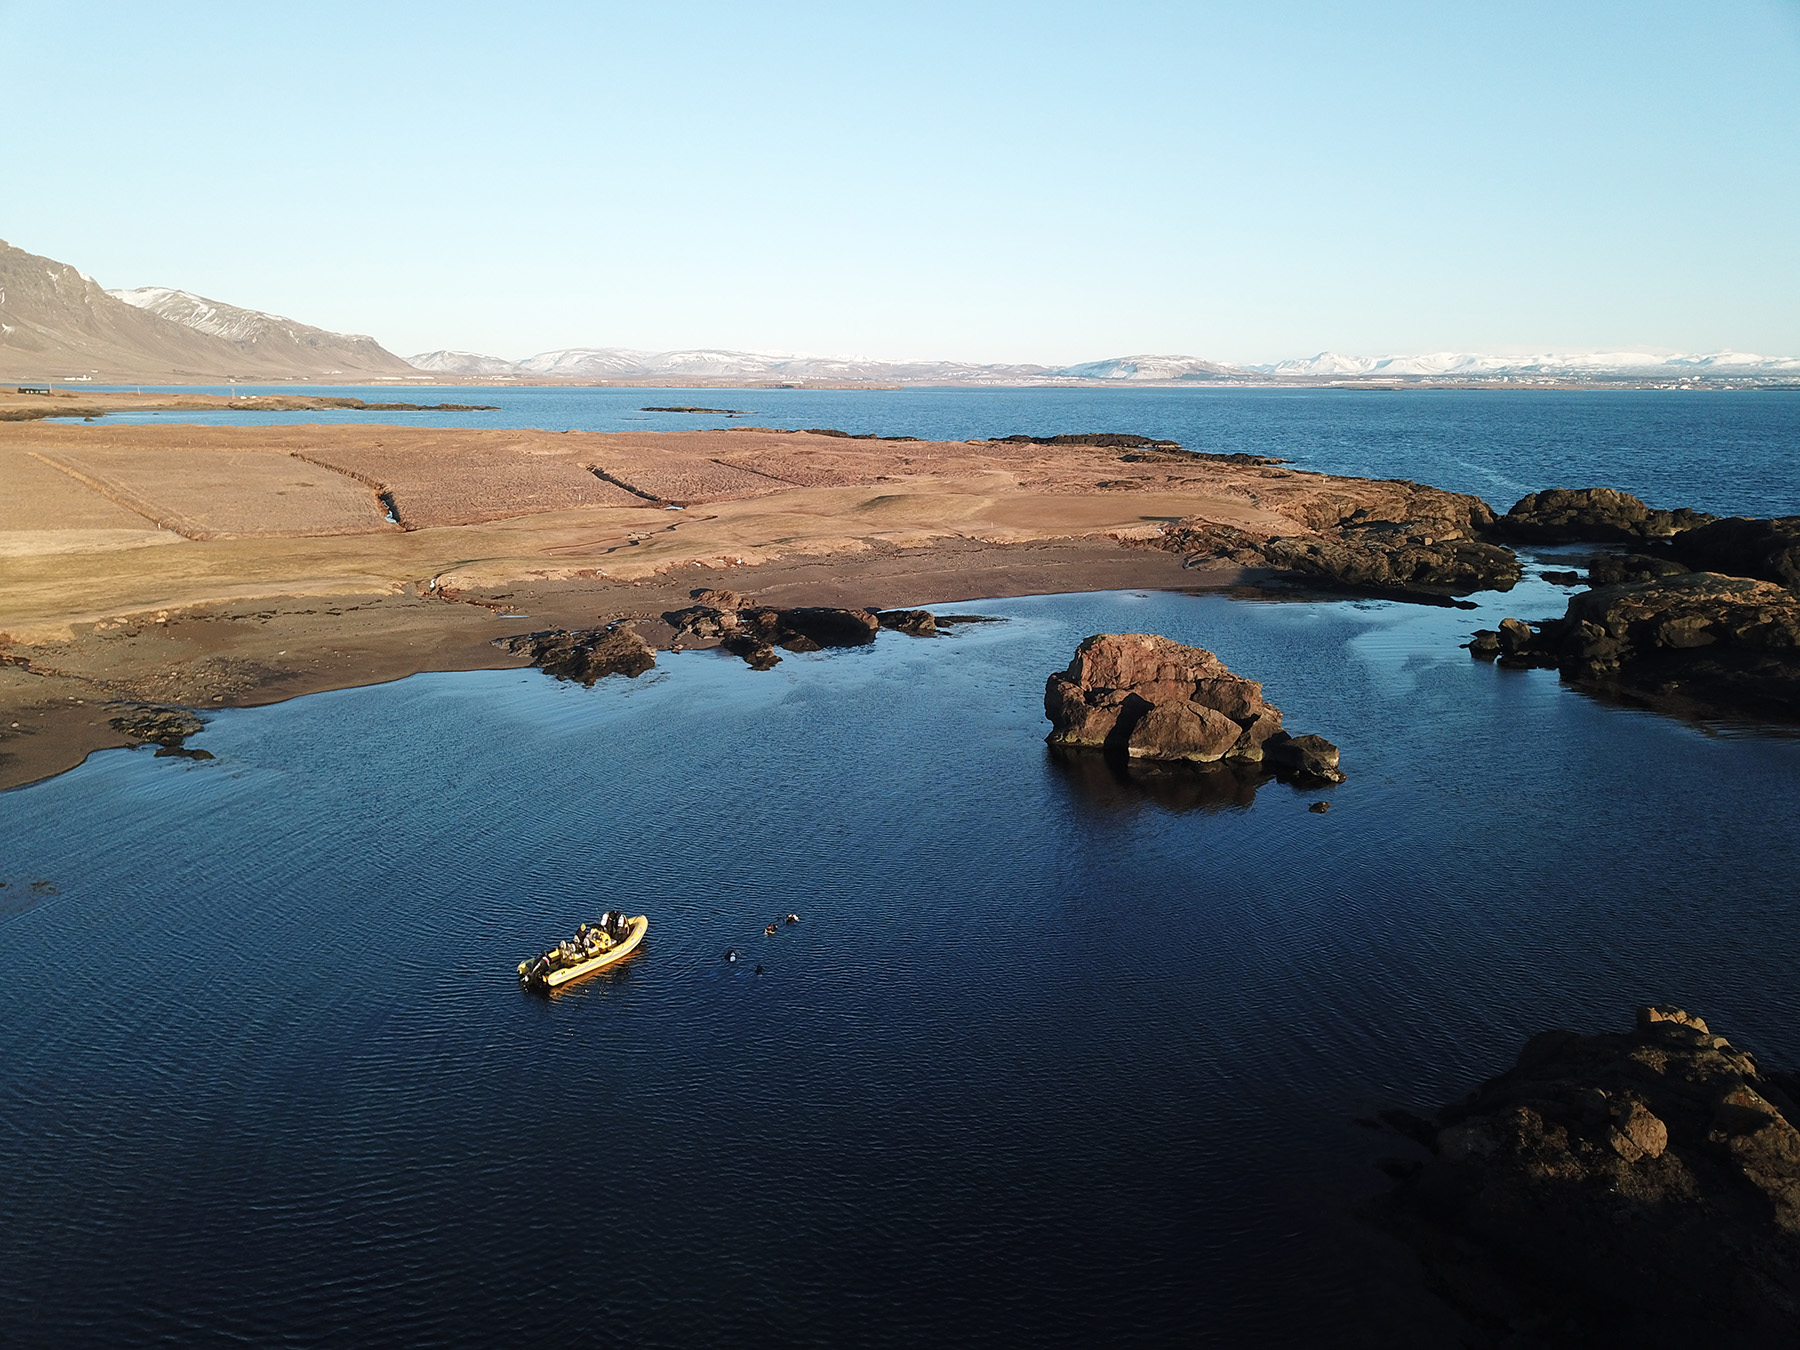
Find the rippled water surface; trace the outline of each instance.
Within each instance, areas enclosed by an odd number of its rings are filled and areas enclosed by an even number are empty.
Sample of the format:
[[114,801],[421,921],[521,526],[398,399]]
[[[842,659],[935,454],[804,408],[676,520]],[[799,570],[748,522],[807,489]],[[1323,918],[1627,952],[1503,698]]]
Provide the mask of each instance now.
[[[116,750],[0,802],[0,1339],[25,1344],[493,1344],[523,1336],[650,1343],[1442,1344],[1442,1330],[1404,1260],[1352,1217],[1396,1144],[1354,1123],[1380,1104],[1438,1104],[1507,1063],[1526,1034],[1550,1025],[1620,1026],[1645,999],[1683,1002],[1774,1063],[1799,1064],[1800,740],[1706,730],[1586,700],[1545,672],[1496,671],[1455,648],[1472,625],[1561,604],[1535,579],[1478,615],[1376,603],[1274,604],[1126,593],[987,602],[1009,622],[786,660],[766,675],[710,653],[665,656],[651,675],[580,689],[526,671],[439,675],[213,716],[199,764]],[[1041,684],[1086,633],[1150,630],[1207,646],[1264,683],[1292,726],[1337,740],[1350,775],[1323,816],[1280,783],[1233,807],[1058,763],[1042,744]],[[520,955],[613,905],[653,916],[649,943],[628,965],[548,1001],[520,994],[510,970]],[[803,923],[765,939],[762,925],[791,909]]]
[[[1408,478],[1484,497],[1501,510],[1541,487],[1609,486],[1636,493],[1657,507],[1688,506],[1721,514],[1800,514],[1800,391],[1642,391],[1103,388],[1033,389],[945,388],[870,390],[417,387],[387,385],[318,390],[370,400],[496,404],[496,411],[468,413],[115,414],[108,422],[381,422],[608,431],[678,430],[752,424],[780,428],[831,427],[847,431],[939,439],[1111,430],[1173,438],[1198,451],[1255,453],[1289,459],[1299,467],[1337,474]],[[647,412],[646,405],[742,409],[740,418]],[[263,393],[298,393],[294,386],[269,386]]]

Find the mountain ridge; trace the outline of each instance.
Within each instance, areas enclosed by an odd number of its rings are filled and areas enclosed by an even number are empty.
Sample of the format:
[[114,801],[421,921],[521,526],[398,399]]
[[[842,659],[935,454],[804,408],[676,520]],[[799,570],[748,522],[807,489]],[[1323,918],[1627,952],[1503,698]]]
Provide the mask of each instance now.
[[1188,355],[1141,353],[1067,365],[926,360],[897,361],[704,347],[660,351],[599,346],[550,349],[517,360],[446,348],[402,359],[370,336],[337,332],[165,286],[107,290],[80,269],[0,241],[0,377],[29,381],[193,382],[452,378],[626,383],[723,384],[745,381],[791,384],[1194,385],[1441,384],[1560,384],[1743,385],[1800,383],[1800,357],[1769,357],[1731,351],[1664,354],[1627,351],[1517,355],[1453,352],[1353,356],[1331,351],[1270,363],[1225,363]]

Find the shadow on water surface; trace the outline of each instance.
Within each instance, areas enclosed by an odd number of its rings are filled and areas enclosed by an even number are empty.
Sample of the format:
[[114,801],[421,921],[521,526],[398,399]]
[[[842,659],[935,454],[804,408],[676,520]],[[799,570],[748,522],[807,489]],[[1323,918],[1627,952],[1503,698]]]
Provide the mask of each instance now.
[[[1203,765],[1136,761],[1125,755],[1048,745],[1046,751],[1054,779],[1066,785],[1084,806],[1103,813],[1134,812],[1147,802],[1173,812],[1218,812],[1249,809],[1263,785],[1277,781],[1277,774],[1259,767],[1221,763]],[[1297,794],[1309,790],[1296,782],[1289,784]]]

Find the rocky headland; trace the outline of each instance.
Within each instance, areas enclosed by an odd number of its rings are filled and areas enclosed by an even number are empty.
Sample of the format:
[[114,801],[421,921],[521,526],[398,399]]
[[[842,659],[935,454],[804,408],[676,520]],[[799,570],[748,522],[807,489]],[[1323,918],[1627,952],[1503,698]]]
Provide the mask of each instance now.
[[1308,783],[1343,782],[1337,747],[1315,735],[1295,736],[1283,729],[1281,710],[1263,700],[1261,683],[1234,675],[1214,653],[1149,634],[1098,634],[1083,640],[1066,670],[1051,675],[1046,683],[1045,712],[1052,724],[1049,743],[1061,749],[1112,752],[1133,760],[1236,766],[1255,765]]
[[1793,1080],[1764,1070],[1754,1057],[1679,1008],[1643,1007],[1631,1032],[1588,1036],[1555,1029],[1530,1038],[1513,1067],[1429,1119],[1394,1110],[1383,1118],[1430,1150],[1425,1162],[1394,1162],[1398,1185],[1371,1215],[1415,1248],[1435,1289],[1472,1320],[1477,1345],[1517,1347],[1617,1344],[1665,1347],[1800,1345],[1800,1134]]

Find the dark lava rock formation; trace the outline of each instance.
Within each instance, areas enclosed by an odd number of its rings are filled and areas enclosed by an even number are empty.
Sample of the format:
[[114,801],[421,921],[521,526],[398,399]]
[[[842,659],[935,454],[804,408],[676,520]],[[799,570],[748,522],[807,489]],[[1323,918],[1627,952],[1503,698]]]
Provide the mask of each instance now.
[[1771,582],[1707,572],[1688,572],[1597,588],[1572,597],[1564,617],[1530,624],[1509,617],[1498,630],[1479,631],[1469,645],[1473,655],[1514,666],[1556,667],[1567,681],[1588,691],[1691,714],[1738,713],[1800,722],[1800,595]]
[[1264,701],[1260,683],[1234,675],[1212,652],[1145,634],[1099,634],[1083,640],[1066,670],[1048,677],[1044,706],[1053,728],[1048,740],[1053,747],[1114,751],[1135,760],[1262,765],[1304,781],[1342,782],[1338,749],[1319,736],[1294,737],[1282,728],[1280,710]]
[[881,627],[921,637],[937,635],[937,617],[928,611],[919,609],[877,611],[877,618]]
[[506,651],[526,656],[531,664],[560,680],[577,681],[589,687],[599,679],[618,673],[634,679],[655,665],[655,650],[627,624],[615,623],[601,628],[582,630],[549,630],[499,639],[494,643]]
[[1625,1345],[1649,1347],[1800,1345],[1800,1134],[1792,1081],[1763,1071],[1752,1054],[1711,1033],[1702,1019],[1675,1008],[1644,1007],[1632,1033],[1585,1036],[1557,1029],[1532,1037],[1512,1068],[1429,1120],[1391,1111],[1384,1118],[1432,1151],[1426,1163],[1392,1165],[1400,1184],[1371,1214],[1416,1249],[1436,1290],[1472,1320],[1476,1344],[1512,1347]]
[[1521,542],[1556,544],[1583,542],[1630,542],[1665,538],[1715,519],[1709,515],[1684,508],[1673,510],[1654,510],[1635,496],[1607,488],[1551,489],[1528,495],[1491,523],[1488,531],[1496,537]]
[[1089,433],[1069,433],[1047,436],[1017,434],[990,439],[997,444],[1027,444],[1043,446],[1083,446],[1110,449],[1151,449],[1177,452],[1182,449],[1181,443],[1173,440],[1163,440],[1132,433],[1093,432]]
[[[163,706],[137,705],[109,718],[109,725],[115,730],[141,743],[153,743],[168,749],[180,748],[188,736],[196,735],[205,728],[202,718],[185,709]],[[194,752],[194,758],[206,752]]]
[[706,590],[694,593],[692,605],[665,613],[662,618],[676,630],[677,640],[703,644],[715,642],[756,669],[767,670],[779,662],[778,648],[797,653],[872,643],[883,624],[874,611],[817,606],[782,608],[750,604],[742,595],[730,590]]
[[1682,532],[1670,541],[1670,551],[1678,562],[1695,571],[1707,571],[1774,582],[1800,593],[1800,515],[1771,519],[1736,517],[1720,519]]
[[1232,525],[1196,518],[1179,521],[1166,528],[1157,546],[1186,554],[1190,566],[1217,563],[1281,570],[1323,587],[1437,604],[1477,590],[1509,590],[1523,575],[1519,560],[1509,548],[1483,538],[1495,519],[1492,509],[1478,498],[1402,482],[1370,482],[1366,491],[1321,495],[1296,516],[1293,534],[1262,536]]
[[1743,714],[1800,722],[1800,518],[1719,518],[1688,510],[1653,510],[1636,497],[1608,489],[1556,489],[1527,496],[1491,527],[1494,534],[1550,542],[1627,542],[1634,551],[1591,558],[1586,579],[1592,590],[1572,598],[1563,617],[1527,623],[1509,617],[1498,630],[1479,631],[1468,645],[1473,655],[1507,665],[1553,667],[1582,689],[1688,715]]

